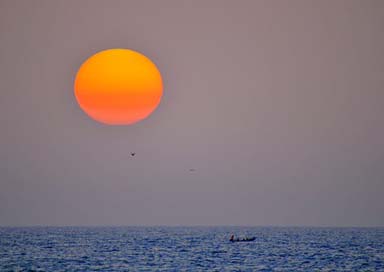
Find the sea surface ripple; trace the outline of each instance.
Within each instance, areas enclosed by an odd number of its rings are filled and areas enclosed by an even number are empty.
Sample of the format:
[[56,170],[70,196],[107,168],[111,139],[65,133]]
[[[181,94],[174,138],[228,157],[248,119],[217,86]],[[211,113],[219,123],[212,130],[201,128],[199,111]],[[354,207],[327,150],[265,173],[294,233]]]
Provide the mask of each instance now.
[[[384,271],[384,228],[315,228],[293,227],[40,227],[12,228],[0,228],[0,271]],[[255,242],[239,243],[232,243],[228,240],[231,233],[241,237],[256,236]]]

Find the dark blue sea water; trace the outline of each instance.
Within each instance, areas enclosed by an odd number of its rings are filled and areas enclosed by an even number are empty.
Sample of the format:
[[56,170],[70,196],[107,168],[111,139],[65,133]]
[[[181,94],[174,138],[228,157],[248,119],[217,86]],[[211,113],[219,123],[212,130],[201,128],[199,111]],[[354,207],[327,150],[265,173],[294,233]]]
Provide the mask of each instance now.
[[[293,228],[271,227],[61,227],[33,227],[29,228],[0,228],[0,271],[384,271],[384,228]],[[232,243],[228,240],[231,233],[240,236],[256,236],[255,242],[239,243]]]

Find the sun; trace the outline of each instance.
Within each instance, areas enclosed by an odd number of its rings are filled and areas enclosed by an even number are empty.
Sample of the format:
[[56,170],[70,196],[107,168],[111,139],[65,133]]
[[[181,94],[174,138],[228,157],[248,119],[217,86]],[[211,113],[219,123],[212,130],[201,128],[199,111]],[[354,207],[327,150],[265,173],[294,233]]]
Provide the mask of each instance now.
[[152,61],[141,53],[127,49],[109,49],[97,53],[89,58],[82,64],[77,73],[74,84],[74,90],[75,96],[79,105],[82,110],[95,120],[108,125],[128,125],[136,123],[146,118],[156,109],[160,102],[162,96],[163,88],[162,80],[160,72]]

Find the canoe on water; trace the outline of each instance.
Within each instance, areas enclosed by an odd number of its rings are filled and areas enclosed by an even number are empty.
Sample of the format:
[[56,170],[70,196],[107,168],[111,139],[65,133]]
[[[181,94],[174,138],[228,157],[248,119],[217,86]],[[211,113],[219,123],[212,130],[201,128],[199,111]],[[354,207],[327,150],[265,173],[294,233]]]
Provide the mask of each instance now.
[[255,240],[257,238],[255,237],[248,237],[250,238],[245,238],[241,239],[237,238],[238,239],[229,240],[232,242],[250,242]]

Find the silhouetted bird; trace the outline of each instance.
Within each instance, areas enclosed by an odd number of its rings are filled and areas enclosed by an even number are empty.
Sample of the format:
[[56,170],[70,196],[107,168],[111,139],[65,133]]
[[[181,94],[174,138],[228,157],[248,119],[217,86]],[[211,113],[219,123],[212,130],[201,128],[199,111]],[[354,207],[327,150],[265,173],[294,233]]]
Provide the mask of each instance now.
[[136,153],[132,152],[131,155],[131,156],[135,156]]
[[193,172],[197,170],[192,168],[188,170],[191,172]]

